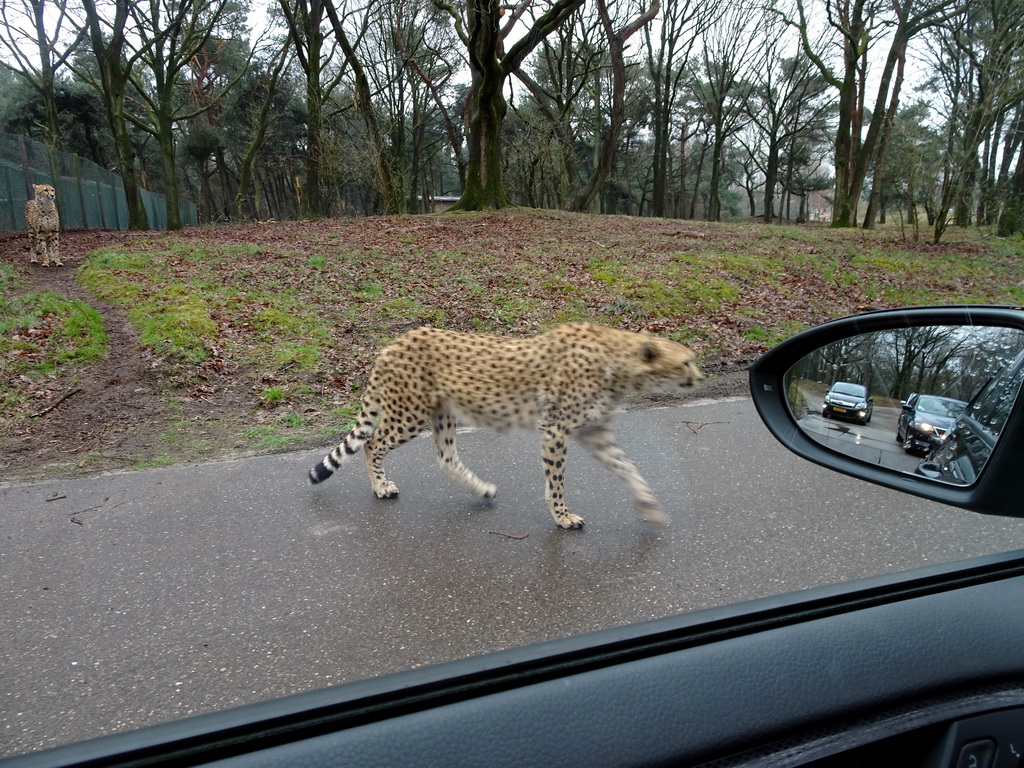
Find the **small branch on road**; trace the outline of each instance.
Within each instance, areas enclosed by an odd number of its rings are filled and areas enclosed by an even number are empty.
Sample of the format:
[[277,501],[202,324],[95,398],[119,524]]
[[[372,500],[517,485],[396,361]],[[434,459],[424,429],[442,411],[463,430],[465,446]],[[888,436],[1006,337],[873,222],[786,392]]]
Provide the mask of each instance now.
[[82,391],[82,388],[75,388],[66,393],[45,409],[31,415],[32,418],[37,418],[42,416],[53,410],[70,397]]
[[521,540],[526,538],[530,535],[528,533],[523,535],[513,535],[501,532],[495,531],[488,531],[488,533],[505,537],[511,539],[517,540]]
[[683,421],[677,422],[684,425],[688,428],[696,435],[702,428],[709,425],[720,424],[727,424],[731,422],[718,422],[720,421],[706,422]]

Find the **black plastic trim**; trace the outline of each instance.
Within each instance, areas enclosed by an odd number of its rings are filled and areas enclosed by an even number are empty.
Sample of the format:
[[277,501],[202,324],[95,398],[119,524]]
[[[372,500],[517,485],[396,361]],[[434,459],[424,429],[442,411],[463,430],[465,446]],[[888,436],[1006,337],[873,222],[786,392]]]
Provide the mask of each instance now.
[[825,587],[560,640],[284,698],[0,761],[2,768],[48,768],[58,766],[191,766],[265,749],[499,693],[725,641],[918,598],[1024,576],[1024,552],[1024,550]]
[[783,445],[803,458],[830,469],[889,488],[981,513],[1012,517],[1024,517],[1024,473],[1018,471],[1024,460],[1024,398],[1019,398],[1007,421],[1002,435],[986,466],[972,486],[957,486],[867,463],[840,453],[817,442],[800,429],[786,402],[784,375],[795,363],[807,354],[825,345],[854,335],[883,330],[931,325],[966,325],[1008,327],[1024,330],[1024,309],[1013,307],[963,305],[882,310],[834,320],[796,335],[763,354],[751,367],[749,373],[751,392],[757,411],[768,428]]

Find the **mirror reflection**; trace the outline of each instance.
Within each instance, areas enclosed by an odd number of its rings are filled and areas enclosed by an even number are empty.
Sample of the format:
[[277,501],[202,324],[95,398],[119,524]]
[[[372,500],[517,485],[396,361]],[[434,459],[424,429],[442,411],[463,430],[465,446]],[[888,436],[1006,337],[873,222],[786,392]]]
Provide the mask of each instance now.
[[985,465],[1019,392],[1024,374],[1024,333],[1015,329],[967,326],[926,326],[865,333],[829,344],[806,356],[786,374],[787,400],[801,428],[814,439],[832,449],[867,462],[952,483],[971,484]]

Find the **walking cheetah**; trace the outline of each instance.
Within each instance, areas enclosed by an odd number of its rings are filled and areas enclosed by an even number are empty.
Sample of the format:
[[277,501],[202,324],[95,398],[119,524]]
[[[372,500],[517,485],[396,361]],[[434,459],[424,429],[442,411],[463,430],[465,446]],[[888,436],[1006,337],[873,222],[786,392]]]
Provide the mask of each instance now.
[[456,427],[460,423],[502,432],[535,428],[540,432],[546,481],[546,501],[557,525],[568,530],[583,527],[583,518],[570,512],[564,500],[563,480],[569,435],[629,486],[641,517],[654,522],[668,522],[651,489],[615,441],[609,425],[617,404],[630,392],[676,391],[691,387],[703,378],[692,350],[674,341],[590,323],[569,323],[528,339],[454,332],[425,327],[408,332],[383,349],[370,374],[356,425],[308,475],[314,485],[328,478],[342,462],[363,448],[373,491],[378,498],[394,498],[399,490],[385,475],[382,463],[387,452],[431,428],[437,448],[439,466],[451,477],[482,498],[494,498],[497,487],[480,479],[461,462],[456,447]]
[[55,188],[49,185],[34,185],[35,198],[25,203],[25,217],[30,239],[30,246],[32,250],[31,263],[39,263],[38,257],[42,255],[42,266],[48,267],[52,255],[55,266],[63,266],[59,253],[59,216],[55,202]]

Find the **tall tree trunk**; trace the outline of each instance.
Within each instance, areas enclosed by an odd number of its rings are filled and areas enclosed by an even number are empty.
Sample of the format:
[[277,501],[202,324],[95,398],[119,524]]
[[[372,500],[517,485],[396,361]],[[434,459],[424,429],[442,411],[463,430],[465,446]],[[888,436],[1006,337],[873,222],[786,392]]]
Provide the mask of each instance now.
[[170,110],[159,115],[156,136],[161,159],[164,181],[164,191],[166,202],[167,230],[176,231],[183,229],[178,205],[179,191],[174,141],[173,140],[173,124],[170,118]]
[[338,42],[353,73],[354,85],[354,99],[356,110],[363,118],[371,144],[375,174],[378,184],[378,190],[387,213],[400,213],[406,211],[406,202],[401,175],[395,166],[371,100],[371,89],[369,81],[361,62],[342,25],[336,9],[331,0],[324,0],[324,4]]
[[626,76],[624,54],[625,42],[636,32],[654,19],[660,8],[660,0],[653,0],[650,9],[619,31],[614,31],[605,0],[597,0],[598,10],[608,43],[612,74],[612,104],[607,126],[601,137],[598,159],[594,170],[587,182],[569,206],[570,211],[585,212],[602,187],[610,172],[625,116],[625,98]]
[[905,44],[899,54],[890,101],[878,139],[871,197],[863,225],[866,230],[874,228],[876,217],[881,217],[884,224],[884,211],[882,207],[882,189],[885,181],[888,157],[888,150],[892,132],[898,110],[901,90],[904,77],[906,57],[906,47]]
[[238,218],[256,218],[258,214],[254,191],[254,178],[253,169],[258,151],[262,145],[268,126],[269,112],[286,63],[290,58],[287,52],[287,46],[283,45],[267,84],[267,92],[260,106],[256,121],[256,128],[239,162],[239,178],[233,204],[234,216]]
[[466,184],[461,197],[452,210],[476,210],[507,207],[510,203],[502,182],[500,144],[500,134],[507,108],[503,93],[504,76],[497,54],[500,41],[499,25],[500,13],[498,0],[470,0],[468,4],[469,22],[468,49],[472,73],[471,99],[471,115],[467,140],[467,159]]
[[130,230],[139,231],[149,229],[148,218],[141,193],[137,170],[135,166],[136,156],[131,144],[125,109],[125,99],[131,64],[124,58],[125,37],[125,26],[128,15],[128,0],[117,0],[114,10],[114,16],[108,25],[101,20],[94,0],[82,0],[90,42],[100,70],[102,95],[117,155],[118,171],[122,179],[127,203]]
[[[553,0],[545,13],[503,54],[500,21],[505,6],[498,0],[467,0],[466,9],[468,34],[462,28],[461,15],[455,6],[443,0],[434,0],[435,5],[444,9],[452,16],[467,49],[472,78],[468,105],[470,114],[467,141],[468,154],[465,186],[461,198],[450,210],[477,210],[507,207],[510,203],[502,179],[501,132],[507,108],[503,93],[504,82],[511,73],[519,69],[526,57],[544,38],[562,25],[582,4],[584,0]],[[510,25],[519,18],[528,5],[522,4],[513,12]]]
[[764,223],[770,224],[774,222],[775,208],[774,195],[778,180],[779,157],[780,153],[777,137],[770,136],[765,168],[765,179],[764,208],[762,218]]
[[1007,192],[1003,208],[998,223],[998,236],[1005,237],[1019,233],[1024,232],[1024,148],[1018,154],[1016,167],[1010,182],[1010,187]]

